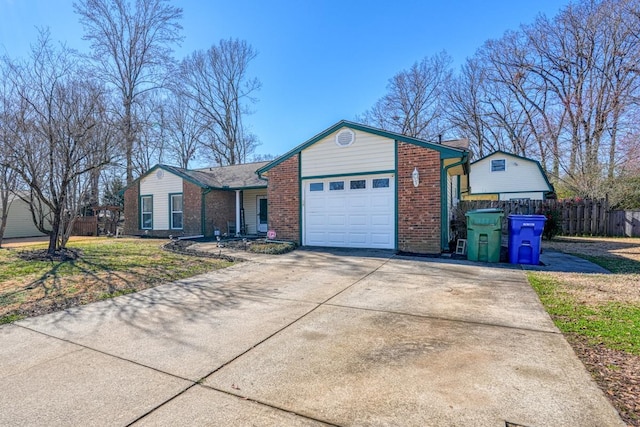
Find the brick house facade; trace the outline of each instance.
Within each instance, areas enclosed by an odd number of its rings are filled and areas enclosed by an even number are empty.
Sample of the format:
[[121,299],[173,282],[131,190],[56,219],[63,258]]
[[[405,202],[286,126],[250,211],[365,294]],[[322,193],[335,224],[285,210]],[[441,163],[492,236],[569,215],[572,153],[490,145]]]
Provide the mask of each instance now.
[[[217,229],[221,235],[227,233],[229,224],[235,224],[238,214],[244,210],[244,192],[248,193],[247,200],[254,201],[256,192],[262,190],[266,194],[266,182],[259,179],[255,172],[258,167],[263,166],[266,162],[229,166],[199,170],[187,170],[165,165],[156,165],[126,188],[124,192],[124,211],[125,217],[124,234],[131,235],[155,237],[214,236]],[[142,227],[141,201],[143,197],[149,198],[148,202],[152,205],[152,212],[148,213],[153,218],[150,226]],[[175,226],[172,214],[181,217],[181,225]],[[240,195],[240,205],[236,205],[236,195]],[[249,213],[249,220],[255,220],[255,214]],[[175,196],[181,196],[181,207]]]
[[[424,254],[436,254],[449,249],[450,228],[448,211],[459,199],[461,182],[467,183],[458,176],[468,174],[468,152],[455,144],[434,143],[346,121],[341,121],[258,170],[258,174],[268,179],[269,227],[277,232],[277,238],[294,241],[303,245],[346,247],[393,249],[400,252]],[[414,168],[419,173],[419,183],[415,187],[413,179]],[[459,145],[462,140],[448,141]]]
[[[402,142],[397,145],[398,173],[398,250],[403,252],[420,253],[439,253],[441,241],[441,173],[440,156],[437,151]],[[414,167],[418,169],[420,182],[418,187],[413,187],[412,174]]]
[[[351,122],[341,121],[285,154],[270,162],[191,170],[162,165],[155,166],[125,190],[125,233],[130,235],[169,236],[214,236],[217,229],[223,235],[234,226],[234,233],[259,235],[269,230],[275,231],[276,239],[292,241],[300,245],[354,248],[376,248],[408,253],[436,254],[449,249],[451,235],[449,210],[453,209],[460,197],[462,177],[468,173],[468,152],[460,147],[425,141]],[[146,229],[141,227],[144,218]]]
[[300,204],[299,155],[294,155],[273,168],[268,183],[269,228],[277,232],[277,239],[288,240],[301,244],[300,237],[300,231],[301,221],[299,208]]

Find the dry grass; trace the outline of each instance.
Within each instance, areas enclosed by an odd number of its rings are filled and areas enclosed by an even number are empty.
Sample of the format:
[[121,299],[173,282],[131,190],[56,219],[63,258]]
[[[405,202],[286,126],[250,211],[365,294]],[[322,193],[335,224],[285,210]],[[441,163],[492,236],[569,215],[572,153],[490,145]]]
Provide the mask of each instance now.
[[160,248],[162,241],[149,239],[119,239],[95,238],[90,240],[73,242],[69,246],[80,253],[78,259],[66,261],[50,261],[25,258],[25,252],[47,248],[43,243],[0,250],[0,323],[10,322],[20,318],[41,314],[137,291],[230,265],[229,261],[170,253]]
[[613,274],[537,273],[531,273],[530,280],[539,293],[547,309],[595,380],[629,426],[640,426],[640,305],[640,238],[560,237],[550,241],[543,241],[543,248],[557,250],[583,257],[608,269]]
[[614,273],[609,275],[566,273],[547,273],[548,275],[557,279],[562,283],[562,290],[570,294],[584,305],[601,305],[611,302],[634,303],[640,303],[640,238],[571,237],[559,237],[551,241],[543,241],[543,249],[551,249],[580,256],[605,267]]

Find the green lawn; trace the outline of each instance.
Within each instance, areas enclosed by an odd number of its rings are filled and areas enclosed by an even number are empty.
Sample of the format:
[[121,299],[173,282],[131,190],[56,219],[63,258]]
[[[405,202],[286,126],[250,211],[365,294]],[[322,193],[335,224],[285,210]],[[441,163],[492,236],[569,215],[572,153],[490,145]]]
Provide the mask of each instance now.
[[149,239],[100,239],[71,243],[67,247],[81,251],[81,256],[75,260],[60,262],[25,260],[21,258],[21,252],[43,249],[44,245],[11,250],[0,249],[0,323],[11,322],[27,316],[36,315],[98,300],[134,292],[167,282],[192,276],[231,265],[229,261],[176,254],[162,250],[160,246],[164,241]]
[[561,279],[538,273],[528,273],[529,281],[536,291],[547,311],[552,317],[557,327],[564,333],[574,333],[585,337],[594,344],[600,343],[611,349],[622,350],[635,355],[640,355],[640,304],[620,302],[607,302],[603,304],[586,304],[574,295],[564,291]]

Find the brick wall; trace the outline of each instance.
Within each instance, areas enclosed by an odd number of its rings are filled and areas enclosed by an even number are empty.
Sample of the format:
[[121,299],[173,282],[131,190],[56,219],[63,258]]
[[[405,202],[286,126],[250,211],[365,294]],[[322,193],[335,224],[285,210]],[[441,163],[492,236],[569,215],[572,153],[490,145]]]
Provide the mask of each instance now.
[[137,183],[127,189],[124,194],[124,215],[125,219],[124,224],[124,234],[129,235],[136,235],[140,233],[139,226],[139,210],[138,206],[139,202],[139,188]]
[[183,180],[183,230],[171,230],[170,234],[177,236],[177,235],[190,236],[202,234],[201,224],[202,202],[202,188],[190,182]]
[[277,239],[294,241],[300,245],[300,213],[299,209],[300,205],[299,193],[299,154],[284,161],[270,170],[268,176],[268,217],[269,229],[275,230],[277,234]]
[[222,234],[227,233],[227,221],[235,221],[235,192],[231,191],[213,190],[205,195],[205,235],[208,237],[214,235],[214,228],[219,228]]
[[[441,205],[440,176],[441,167],[439,154],[437,151],[398,141],[398,251],[431,254],[441,253]],[[414,187],[411,174],[416,166],[420,176],[418,188]]]

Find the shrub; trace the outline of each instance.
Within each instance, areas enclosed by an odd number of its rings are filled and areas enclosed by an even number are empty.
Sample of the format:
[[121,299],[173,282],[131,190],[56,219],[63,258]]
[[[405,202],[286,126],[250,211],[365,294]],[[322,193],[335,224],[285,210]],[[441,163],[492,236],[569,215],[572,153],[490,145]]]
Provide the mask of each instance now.
[[548,240],[550,240],[554,237],[562,232],[562,221],[561,214],[560,210],[546,206],[545,206],[540,214],[545,216],[546,220],[543,232],[543,237]]

